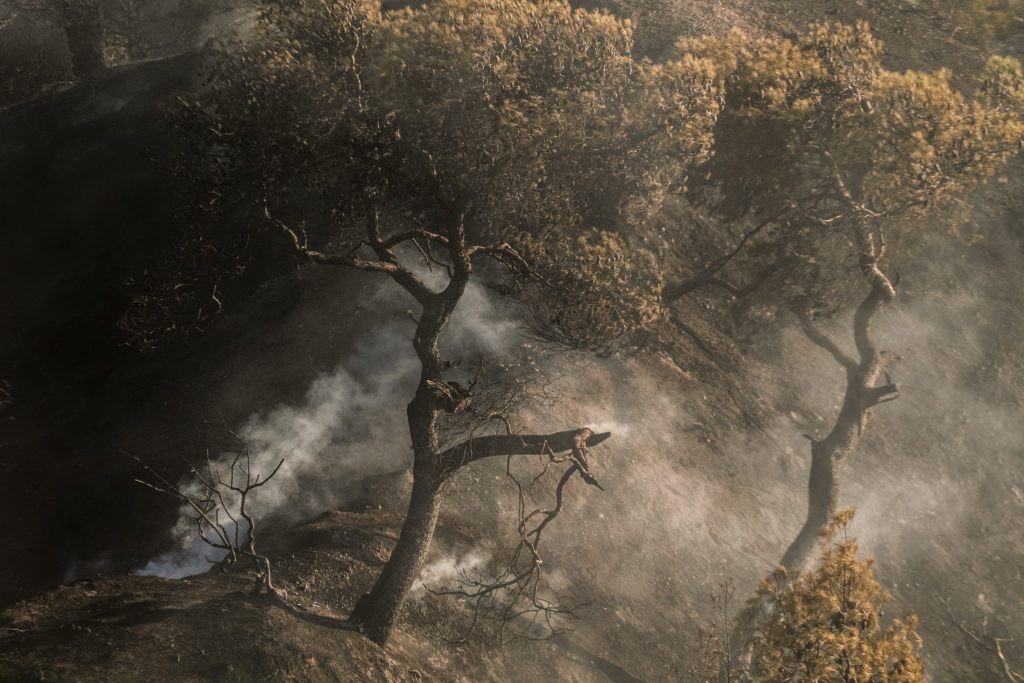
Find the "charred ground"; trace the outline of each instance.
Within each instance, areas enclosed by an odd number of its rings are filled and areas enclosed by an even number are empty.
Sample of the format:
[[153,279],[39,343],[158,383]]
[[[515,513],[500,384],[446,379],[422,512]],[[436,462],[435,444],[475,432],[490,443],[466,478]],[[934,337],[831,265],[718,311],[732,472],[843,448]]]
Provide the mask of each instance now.
[[[346,508],[294,528],[284,521],[267,540],[296,611],[244,596],[240,577],[214,575],[178,582],[136,576],[86,580],[14,605],[15,600],[79,576],[119,574],[141,566],[164,546],[175,508],[134,485],[135,467],[117,451],[140,452],[172,474],[181,454],[198,455],[217,431],[201,425],[219,414],[234,423],[273,404],[299,401],[311,380],[344,358],[378,314],[345,304],[348,287],[375,287],[357,275],[342,281],[306,270],[260,285],[273,271],[239,284],[226,315],[208,336],[170,357],[140,361],[116,346],[121,275],[146,260],[174,207],[161,169],[150,159],[162,136],[157,117],[162,82],[188,70],[153,64],[110,74],[109,90],[70,90],[2,113],[4,203],[14,239],[4,261],[4,329],[17,330],[3,344],[14,403],[6,409],[3,437],[4,613],[0,674],[16,678],[136,678],[246,679],[272,672],[297,678],[480,679],[660,680],[685,675],[709,590],[726,574],[748,590],[774,561],[798,526],[806,479],[802,432],[824,427],[840,380],[819,351],[792,333],[751,345],[736,344],[714,297],[683,304],[708,353],[684,337],[670,355],[579,365],[572,381],[590,404],[558,408],[566,420],[596,406],[610,420],[630,425],[603,467],[615,483],[608,496],[581,496],[560,534],[560,563],[586,585],[594,610],[569,638],[495,648],[488,629],[461,646],[446,643],[466,615],[457,605],[425,593],[413,601],[406,628],[388,652],[309,616],[342,617],[372,578],[396,528],[400,497],[362,501],[353,493]],[[989,612],[992,631],[1024,638],[1013,618],[1020,608],[1022,547],[1016,522],[1024,506],[1019,429],[1021,372],[1020,167],[1018,163],[973,202],[993,237],[967,248],[941,237],[928,239],[932,257],[904,273],[903,302],[880,324],[879,339],[906,358],[904,399],[877,415],[850,476],[849,503],[860,508],[862,542],[878,557],[879,574],[903,606],[920,612],[929,672],[934,680],[998,680],[1003,673],[994,653],[958,628]],[[637,17],[655,51],[661,34],[721,32],[736,24],[757,32],[791,32],[816,19],[868,19],[886,42],[892,67],[980,66],[983,50],[950,34],[940,19],[910,5],[866,2],[821,10],[818,4],[780,1],[748,7],[682,3]],[[495,482],[451,514],[451,532],[433,552],[436,559],[462,555],[477,544],[496,554],[509,537],[479,542],[512,513],[498,467],[473,475]],[[620,470],[614,460],[638,460],[644,467]],[[1006,655],[1019,663],[1024,651],[1011,642]],[[334,322],[309,331],[331,309]]]

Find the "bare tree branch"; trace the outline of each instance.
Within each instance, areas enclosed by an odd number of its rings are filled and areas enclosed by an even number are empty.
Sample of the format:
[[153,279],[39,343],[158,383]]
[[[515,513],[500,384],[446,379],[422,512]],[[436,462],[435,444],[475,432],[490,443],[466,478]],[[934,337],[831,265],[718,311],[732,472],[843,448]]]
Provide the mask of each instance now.
[[[468,629],[458,640],[465,641],[482,618],[499,620],[499,639],[504,642],[509,625],[518,624],[517,637],[537,640],[549,638],[568,629],[561,624],[564,620],[578,617],[577,611],[582,605],[566,605],[560,599],[550,596],[544,587],[544,560],[540,550],[542,534],[549,524],[557,518],[564,508],[564,493],[574,474],[603,491],[590,471],[586,456],[586,438],[581,429],[569,454],[561,457],[543,442],[545,465],[526,487],[513,472],[512,466],[516,453],[506,454],[506,476],[512,481],[517,493],[517,533],[519,540],[500,572],[493,576],[462,574],[459,587],[437,590],[427,588],[436,594],[459,597],[471,601],[473,613]],[[534,499],[533,490],[538,481],[547,474],[551,466],[568,463],[555,488],[553,508],[547,509],[540,507],[529,509],[526,498]]]
[[407,241],[422,240],[430,242],[436,242],[447,247],[448,243],[447,238],[438,233],[422,229],[417,229],[393,234],[389,237],[381,241],[381,246],[389,250]]
[[586,448],[598,445],[610,437],[610,433],[595,433],[587,427],[580,429],[542,435],[497,435],[474,437],[446,450],[439,455],[439,460],[444,471],[452,472],[474,461],[489,457],[517,455],[536,455],[549,452],[553,454],[568,452],[578,452],[585,455]]
[[990,635],[987,631],[988,623],[988,615],[982,616],[980,631],[971,628],[963,621],[955,617],[948,597],[940,599],[945,608],[945,614],[939,616],[945,621],[956,627],[975,643],[995,656],[999,660],[1001,671],[1009,683],[1024,683],[1024,675],[1013,668],[1010,664],[1003,650],[1003,643],[1012,642],[1012,638],[1001,638]]
[[820,331],[806,315],[799,316],[801,325],[806,337],[816,345],[830,353],[835,361],[849,370],[857,367],[857,362],[838,347],[833,340]]
[[[128,454],[152,477],[151,481],[136,479],[137,483],[181,502],[195,525],[198,538],[211,547],[224,552],[224,557],[220,561],[209,560],[225,569],[235,564],[239,556],[248,557],[254,565],[256,576],[253,593],[266,592],[277,596],[278,590],[273,586],[270,559],[256,549],[256,521],[249,508],[250,497],[255,490],[266,485],[277,475],[285,460],[280,460],[266,476],[253,472],[250,453],[244,441],[228,430],[238,442],[238,448],[227,470],[227,479],[206,455],[207,475],[203,474],[192,465],[186,463],[188,471],[198,485],[173,484],[136,456]],[[225,496],[228,491],[234,496]]]
[[380,272],[390,274],[397,270],[397,265],[381,261],[375,261],[355,258],[349,255],[335,254],[326,254],[309,248],[307,239],[304,234],[302,237],[285,223],[270,214],[269,209],[265,207],[264,212],[266,218],[290,239],[295,254],[302,258],[319,264],[345,266],[360,270],[372,272]]
[[764,276],[756,279],[755,283],[741,288],[717,276],[720,271],[742,252],[747,243],[780,217],[776,213],[770,217],[764,219],[745,233],[733,249],[714,260],[695,276],[684,281],[666,286],[662,292],[662,299],[670,302],[676,300],[689,293],[706,286],[719,286],[735,296],[739,296],[762,284],[773,272],[770,268]]
[[[812,460],[809,481],[808,516],[802,529],[782,558],[781,565],[788,570],[799,570],[810,559],[817,539],[837,511],[839,490],[838,469],[844,457],[859,441],[872,407],[894,399],[898,389],[885,372],[893,355],[879,351],[871,338],[870,329],[872,318],[881,306],[890,301],[895,294],[895,285],[873,264],[869,273],[871,289],[854,314],[853,331],[859,356],[856,360],[847,356],[830,340],[807,323],[805,330],[812,342],[828,351],[846,371],[846,388],[842,405],[833,428],[825,438],[819,441],[812,438]],[[876,382],[884,373],[886,383],[876,387]]]

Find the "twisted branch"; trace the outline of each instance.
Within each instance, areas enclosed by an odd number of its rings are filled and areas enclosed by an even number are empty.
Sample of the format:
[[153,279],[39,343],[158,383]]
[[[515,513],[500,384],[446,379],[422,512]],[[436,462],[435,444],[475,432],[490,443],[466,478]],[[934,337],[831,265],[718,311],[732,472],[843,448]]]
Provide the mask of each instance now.
[[[492,577],[470,576],[463,571],[458,588],[431,590],[434,594],[459,597],[472,602],[472,619],[466,631],[457,641],[462,642],[468,638],[483,617],[499,620],[499,639],[504,642],[509,624],[520,623],[515,636],[535,640],[546,639],[566,630],[561,620],[576,618],[582,604],[566,605],[557,599],[547,597],[544,590],[544,560],[540,550],[542,534],[563,510],[565,489],[575,475],[604,491],[591,472],[587,456],[587,446],[602,442],[609,434],[593,435],[589,428],[555,435],[553,439],[541,442],[540,456],[546,460],[542,469],[526,487],[513,472],[512,464],[516,453],[506,453],[506,475],[517,489],[518,543],[500,572]],[[528,509],[527,498],[535,502],[533,488],[552,466],[568,464],[555,486],[553,507]],[[559,449],[571,433],[573,442],[567,453],[559,454]],[[526,437],[528,443],[537,445],[536,437]],[[503,442],[510,446],[514,442]]]
[[[220,560],[206,559],[224,570],[236,563],[239,556],[248,557],[256,569],[256,579],[252,593],[264,591],[275,596],[279,591],[273,586],[270,559],[257,551],[255,531],[256,527],[255,519],[248,507],[250,493],[272,481],[284,463],[282,458],[266,477],[253,472],[250,453],[246,444],[237,434],[228,430],[239,446],[227,471],[227,480],[212,463],[207,452],[206,457],[207,471],[205,475],[192,465],[186,463],[188,472],[198,484],[198,493],[190,493],[190,486],[174,485],[135,455],[127,454],[134,460],[152,477],[151,481],[135,479],[137,483],[179,501],[188,510],[199,538],[209,546],[225,553]],[[235,501],[227,500],[226,492],[234,494]]]

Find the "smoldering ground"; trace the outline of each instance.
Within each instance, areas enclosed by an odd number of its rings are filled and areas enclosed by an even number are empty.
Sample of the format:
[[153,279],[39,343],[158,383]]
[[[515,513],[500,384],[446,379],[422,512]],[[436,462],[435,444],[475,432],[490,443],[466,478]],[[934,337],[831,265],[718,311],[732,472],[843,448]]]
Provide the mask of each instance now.
[[[827,355],[790,328],[778,340],[768,361],[751,356],[735,373],[742,387],[776,409],[767,429],[753,433],[716,433],[705,417],[703,389],[655,358],[602,361],[560,356],[542,361],[563,378],[558,388],[563,399],[552,408],[525,410],[520,421],[536,431],[588,424],[612,430],[615,436],[592,455],[604,493],[574,481],[566,510],[547,535],[545,552],[556,590],[578,582],[594,602],[575,639],[613,651],[625,628],[651,647],[652,671],[691,658],[697,625],[710,619],[707,597],[723,576],[735,577],[742,598],[779,557],[799,527],[806,503],[808,444],[802,434],[827,432],[841,396],[842,373]],[[879,316],[874,330],[878,344],[903,356],[893,370],[902,398],[877,409],[845,472],[843,503],[858,508],[854,531],[896,600],[891,613],[918,610],[930,676],[936,681],[979,679],[963,661],[972,644],[943,618],[947,596],[956,617],[965,621],[988,614],[996,633],[1024,641],[1020,619],[1024,551],[1019,520],[1024,509],[1021,402],[1024,321],[1018,299],[1024,283],[1019,237],[997,234],[972,247],[937,236],[915,264],[904,264],[904,286],[896,303]],[[404,407],[415,381],[406,301],[380,281],[307,271],[298,309],[227,346],[233,358],[217,358],[202,365],[208,376],[156,389],[150,414],[122,431],[124,445],[142,457],[159,447],[197,462],[206,443],[218,446],[221,414],[267,461],[284,456],[289,468],[255,499],[258,513],[300,519],[343,502],[336,493],[354,479],[403,467],[409,459]],[[469,547],[438,544],[422,579],[442,583],[463,569],[501,560],[512,538],[514,501],[500,462],[480,463],[461,475],[458,492],[447,499],[447,515],[476,528],[479,543]],[[484,312],[463,304],[452,332],[489,343],[522,341],[506,304],[477,289]],[[106,551],[70,564],[66,579],[111,569]],[[844,318],[822,327],[848,347],[850,323]],[[724,26],[749,20],[743,9],[715,8]],[[369,292],[358,315],[352,312],[352,286]],[[1024,663],[1024,650],[1008,642],[1007,656]],[[207,567],[204,559],[178,573]],[[523,460],[524,474],[538,463]]]
[[[663,648],[656,667],[679,666],[692,656],[697,627],[711,619],[707,597],[725,576],[737,580],[737,598],[745,597],[779,558],[803,521],[809,449],[804,433],[821,436],[830,428],[841,398],[843,374],[834,361],[792,326],[780,335],[768,362],[753,354],[737,372],[745,389],[777,409],[766,430],[717,433],[706,419],[706,391],[655,357],[599,360],[566,354],[541,355],[541,364],[559,379],[557,403],[522,411],[518,422],[537,432],[586,425],[611,429],[614,438],[591,453],[594,470],[606,492],[573,482],[564,512],[545,534],[545,562],[551,569],[551,591],[579,590],[593,601],[575,637],[583,644],[605,642],[623,628]],[[900,298],[873,325],[877,344],[902,356],[891,372],[902,392],[899,401],[878,407],[844,471],[842,504],[859,509],[854,528],[864,554],[876,557],[879,576],[896,597],[889,614],[918,610],[932,680],[957,680],[964,663],[952,661],[964,638],[948,624],[944,598],[963,621],[985,613],[1008,635],[1021,637],[1011,617],[1020,606],[1024,546],[1012,523],[1024,507],[1019,408],[1021,320],[1005,273],[1024,273],[1019,246],[1010,234],[997,234],[971,247],[946,236],[927,238],[929,258],[906,266]],[[406,303],[385,285],[370,303],[390,321],[361,335],[342,364],[315,377],[305,398],[260,412],[242,422],[240,433],[271,459],[285,457],[291,468],[256,504],[261,515],[285,512],[295,520],[338,504],[341,485],[370,474],[402,468],[409,458],[403,408],[415,383],[416,365],[408,339],[411,324],[402,320]],[[438,588],[464,570],[496,565],[514,540],[515,502],[502,462],[482,462],[460,474],[443,514],[472,530],[476,543],[466,546],[437,542],[422,582]],[[479,348],[499,353],[524,342],[509,304],[477,286],[460,308],[446,342],[456,356]],[[849,319],[820,322],[839,344],[851,347]],[[526,457],[513,465],[523,477],[537,471],[538,461]],[[551,479],[537,491],[539,506],[551,505]],[[311,306],[330,307],[317,296]]]
[[[271,473],[279,462],[284,462],[271,483],[254,493],[250,506],[257,519],[273,518],[277,523],[293,523],[346,502],[340,492],[366,477],[402,470],[410,459],[404,408],[418,381],[419,364],[410,342],[412,322],[403,318],[407,302],[389,286],[382,286],[364,305],[378,311],[390,311],[392,320],[357,337],[352,352],[334,369],[315,378],[299,404],[288,403],[250,415],[240,426],[224,425],[225,430],[234,432],[253,475]],[[471,284],[442,339],[452,359],[475,359],[501,356],[519,339],[513,320],[498,313],[498,304],[481,285]],[[172,532],[177,547],[148,562],[139,573],[177,578],[200,572],[224,555],[198,537],[187,506],[182,506],[182,516]],[[215,478],[226,480],[239,451],[227,451],[214,455],[209,466]],[[191,495],[197,494],[195,477],[185,477],[180,486]],[[206,475],[207,467],[201,462],[197,466]],[[234,498],[228,497],[228,507],[236,505]],[[427,273],[429,282],[438,278]]]

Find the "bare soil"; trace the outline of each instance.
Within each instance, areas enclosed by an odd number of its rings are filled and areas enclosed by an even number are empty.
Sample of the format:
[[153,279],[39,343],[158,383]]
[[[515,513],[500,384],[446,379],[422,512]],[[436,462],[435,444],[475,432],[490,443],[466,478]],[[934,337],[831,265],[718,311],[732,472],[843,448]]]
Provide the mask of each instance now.
[[[30,406],[16,406],[0,435],[4,563],[0,576],[0,680],[500,680],[633,681],[690,680],[700,628],[710,620],[708,596],[725,576],[735,579],[740,600],[779,558],[804,515],[808,452],[801,434],[824,431],[832,416],[842,376],[815,348],[793,332],[737,345],[724,330],[719,299],[693,299],[680,305],[696,336],[681,336],[671,354],[601,362],[567,359],[565,393],[584,398],[526,418],[539,429],[599,421],[614,423],[612,441],[593,454],[606,494],[577,490],[551,537],[551,564],[562,584],[581,583],[591,604],[573,632],[546,641],[497,644],[494,624],[486,623],[465,642],[451,642],[466,625],[466,606],[420,589],[409,605],[393,643],[382,650],[340,623],[373,579],[393,543],[403,505],[403,477],[302,524],[281,524],[262,539],[273,558],[284,599],[249,595],[245,573],[209,574],[178,581],[127,575],[164,547],[175,508],[130,484],[135,472],[119,448],[143,455],[173,476],[179,457],[199,454],[210,436],[201,421],[221,414],[230,422],[301,397],[310,381],[339,362],[381,314],[352,305],[351,288],[377,286],[366,279],[305,271],[265,287],[227,316],[209,338],[156,369],[96,362],[83,382],[67,375],[37,391]],[[958,624],[1014,640],[1003,645],[1009,662],[1024,669],[1024,541],[1019,524],[1024,515],[1024,363],[1024,319],[1021,314],[1024,175],[1020,162],[976,198],[975,219],[991,228],[992,238],[977,244],[939,234],[923,237],[925,258],[906,267],[899,301],[877,326],[879,344],[905,356],[895,373],[904,397],[878,410],[846,474],[845,503],[858,507],[856,532],[896,600],[888,614],[918,611],[929,677],[935,681],[1000,681],[1006,676],[990,645],[971,638]],[[986,52],[912,2],[779,0],[724,2],[680,0],[662,3],[604,3],[637,14],[643,49],[656,54],[675,33],[721,32],[738,25],[752,32],[794,32],[814,20],[868,20],[887,44],[887,61],[893,67],[976,71]],[[473,550],[497,560],[508,545],[513,504],[500,465],[491,462],[464,474],[452,489],[431,560],[446,561]],[[846,328],[841,319],[829,331],[842,341]],[[993,47],[1020,56],[1018,44]]]

